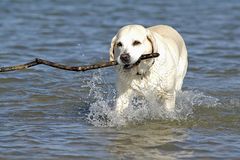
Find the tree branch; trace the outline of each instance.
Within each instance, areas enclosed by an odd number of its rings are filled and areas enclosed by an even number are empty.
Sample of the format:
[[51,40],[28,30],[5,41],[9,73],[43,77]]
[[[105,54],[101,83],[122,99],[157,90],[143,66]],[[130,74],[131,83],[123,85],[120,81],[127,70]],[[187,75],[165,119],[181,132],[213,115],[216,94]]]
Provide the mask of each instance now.
[[[116,65],[118,65],[117,61],[112,61],[99,63],[91,65],[79,66],[68,66],[61,64],[57,63],[42,59],[38,58],[35,59],[35,60],[25,64],[18,65],[6,67],[0,67],[0,72],[7,72],[11,71],[27,69],[28,68],[41,64],[56,68],[64,70],[73,71],[84,71],[101,68],[108,67]],[[154,58],[159,56],[159,53],[153,53],[151,54],[146,54],[141,56],[140,60],[146,60],[144,59]]]

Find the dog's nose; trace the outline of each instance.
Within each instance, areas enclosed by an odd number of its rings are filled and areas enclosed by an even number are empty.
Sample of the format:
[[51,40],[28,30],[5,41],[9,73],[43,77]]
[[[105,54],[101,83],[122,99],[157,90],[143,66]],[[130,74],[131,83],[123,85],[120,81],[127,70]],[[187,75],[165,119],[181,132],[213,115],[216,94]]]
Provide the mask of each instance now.
[[130,61],[130,55],[128,53],[125,53],[121,54],[120,58],[123,63],[128,64]]

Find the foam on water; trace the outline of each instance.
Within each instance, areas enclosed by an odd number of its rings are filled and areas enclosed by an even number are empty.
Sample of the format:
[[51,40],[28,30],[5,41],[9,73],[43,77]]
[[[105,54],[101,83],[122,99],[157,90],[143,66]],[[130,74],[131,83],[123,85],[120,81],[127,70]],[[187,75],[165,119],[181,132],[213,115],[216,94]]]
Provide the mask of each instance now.
[[194,108],[199,106],[210,107],[214,107],[219,104],[219,100],[213,97],[204,95],[205,94],[197,90],[183,91],[178,93],[176,100],[176,106],[174,112],[170,113],[164,110],[163,106],[156,102],[153,103],[154,105],[149,104],[144,97],[135,96],[130,106],[120,115],[115,111],[116,91],[113,85],[107,85],[100,71],[99,73],[94,74],[91,80],[87,85],[90,89],[89,97],[95,100],[90,104],[89,111],[87,118],[88,122],[89,122],[95,126],[109,127],[113,127],[124,126],[130,123],[141,123],[147,120],[185,120],[192,116]]

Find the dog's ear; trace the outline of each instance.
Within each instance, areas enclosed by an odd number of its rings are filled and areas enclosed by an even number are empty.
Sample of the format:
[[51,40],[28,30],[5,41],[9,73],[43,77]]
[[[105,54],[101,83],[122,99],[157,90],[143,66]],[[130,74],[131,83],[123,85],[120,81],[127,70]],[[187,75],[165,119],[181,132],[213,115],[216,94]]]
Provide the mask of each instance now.
[[114,47],[116,42],[116,34],[112,39],[110,49],[109,51],[110,61],[114,61],[115,59],[114,51]]
[[157,45],[156,40],[153,34],[150,30],[147,29],[147,38],[150,42],[152,46],[152,51],[153,53],[157,53],[158,52],[158,48]]

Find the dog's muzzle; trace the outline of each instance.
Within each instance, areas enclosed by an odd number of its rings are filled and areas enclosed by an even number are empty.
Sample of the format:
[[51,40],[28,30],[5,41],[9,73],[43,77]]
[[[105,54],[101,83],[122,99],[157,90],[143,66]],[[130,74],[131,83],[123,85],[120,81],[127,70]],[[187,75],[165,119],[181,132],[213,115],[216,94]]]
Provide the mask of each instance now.
[[[126,69],[130,69],[136,65],[140,63],[140,62],[137,62],[133,64],[130,64],[131,58],[129,54],[128,53],[124,53],[120,55],[120,59],[124,65],[123,68]],[[138,60],[140,61],[140,59]]]
[[136,63],[132,64],[126,64],[122,67],[125,69],[130,69],[138,65],[141,61],[140,57],[139,59]]

